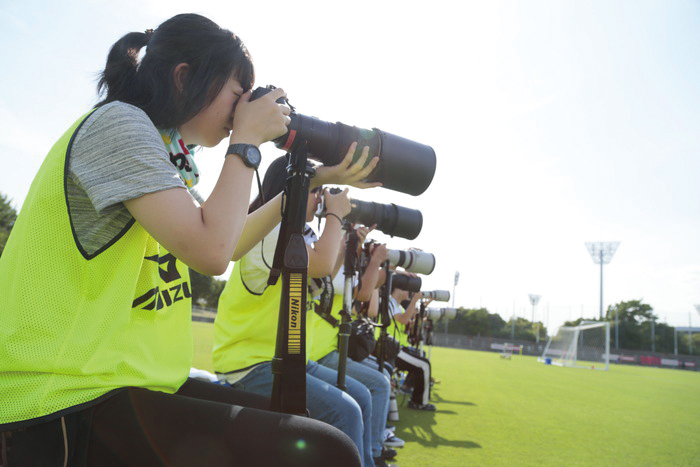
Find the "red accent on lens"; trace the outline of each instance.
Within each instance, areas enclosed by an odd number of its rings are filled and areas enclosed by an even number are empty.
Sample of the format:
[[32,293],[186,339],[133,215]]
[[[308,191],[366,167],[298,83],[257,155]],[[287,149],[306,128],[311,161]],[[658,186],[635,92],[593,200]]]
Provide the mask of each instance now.
[[287,139],[282,149],[286,151],[289,151],[295,139],[296,135],[296,130],[291,130],[290,129],[289,134]]

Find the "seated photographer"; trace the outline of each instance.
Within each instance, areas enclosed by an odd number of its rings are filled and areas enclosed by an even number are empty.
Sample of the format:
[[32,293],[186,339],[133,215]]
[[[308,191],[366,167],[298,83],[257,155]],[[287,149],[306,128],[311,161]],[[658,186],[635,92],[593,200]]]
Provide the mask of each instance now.
[[[326,367],[337,370],[339,365],[338,335],[345,285],[344,267],[341,267],[332,282],[315,279],[316,286],[324,291],[315,309],[318,315],[315,319],[313,349],[310,358]],[[372,455],[377,466],[385,465],[385,460],[395,456],[395,451],[384,449],[383,444],[385,440],[384,431],[388,414],[391,387],[388,377],[377,371],[376,366],[372,369],[351,358],[346,358],[346,375],[354,378],[362,383],[369,389],[372,399]],[[373,251],[368,264],[360,280],[360,284],[353,292],[355,303],[368,302],[376,286],[378,269],[387,257],[386,245],[378,245]],[[361,226],[356,229],[359,249],[371,229]],[[340,251],[340,260],[345,258],[346,241],[343,240]]]
[[[279,230],[278,226],[234,265],[234,269],[220,297],[215,324],[213,363],[219,379],[238,389],[269,397],[271,393],[273,381],[271,362],[274,356],[282,285],[281,281],[270,287],[267,283],[274,257]],[[307,358],[313,351],[313,324],[315,312],[307,312],[306,341],[307,352],[306,383],[307,407],[311,417],[334,426],[348,435],[358,448],[364,466],[374,466],[371,447],[371,423],[372,403],[369,391],[363,384],[350,377],[346,378],[347,394],[336,387],[337,373]],[[309,258],[308,278],[319,278],[333,274],[338,265],[339,247],[343,232],[341,219],[351,210],[346,190],[338,194],[332,194],[318,187],[309,194],[307,204],[307,223],[312,220],[322,195],[329,213],[320,239],[307,224],[304,234]],[[272,162],[265,175],[261,195],[251,204],[250,211],[260,208],[263,199],[271,199],[283,191],[286,183],[288,160],[283,156]],[[356,144],[352,144],[344,161],[351,161]],[[365,148],[359,166],[367,159],[369,151]],[[375,159],[365,170],[368,174],[376,163]]]
[[[285,94],[280,88],[251,103],[254,75],[251,57],[239,38],[201,15],[185,14],[168,19],[155,30],[128,33],[113,45],[97,88],[104,99],[71,126],[50,151],[36,176],[0,260],[0,460],[3,466],[104,465],[324,465],[340,462],[350,467],[359,464],[359,454],[349,438],[340,431],[318,421],[267,411],[268,399],[220,385],[188,379],[192,358],[191,293],[188,266],[204,273],[220,274],[234,257],[279,222],[279,199],[257,215],[246,216],[253,174],[252,159],[244,159],[239,143],[249,149],[286,133],[290,109],[275,102]],[[226,138],[232,144],[210,197],[201,203],[188,191],[199,178],[190,149],[194,146],[214,147]],[[288,449],[304,440],[305,449]]]
[[[408,338],[404,328],[413,319],[417,312],[416,305],[423,295],[419,292],[413,293],[397,288],[392,291],[390,298],[389,308],[396,325],[395,332],[398,333],[401,344],[401,349],[397,356],[396,365],[399,370],[408,371],[410,376],[414,383],[411,399],[408,404],[409,408],[420,410],[436,411],[435,405],[429,403],[430,395],[430,386],[431,368],[429,360],[423,357],[418,350],[408,346]],[[402,302],[406,304],[405,308],[400,305]]]

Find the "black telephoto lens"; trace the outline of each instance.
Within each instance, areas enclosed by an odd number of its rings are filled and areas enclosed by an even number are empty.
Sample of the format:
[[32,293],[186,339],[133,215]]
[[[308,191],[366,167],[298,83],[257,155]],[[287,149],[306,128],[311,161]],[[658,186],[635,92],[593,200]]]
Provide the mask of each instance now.
[[394,274],[392,277],[392,289],[399,289],[407,291],[416,293],[420,291],[422,285],[422,281],[420,277],[413,277],[402,274]]
[[347,220],[354,223],[359,223],[368,226],[376,225],[377,229],[390,236],[396,236],[408,239],[415,239],[421,232],[423,220],[422,213],[418,210],[407,208],[393,204],[384,204],[373,202],[368,202],[352,199],[351,202],[351,211],[346,217]]
[[[367,179],[372,182],[381,182],[384,188],[417,196],[424,192],[432,182],[436,167],[436,156],[432,147],[376,129],[365,129],[347,125],[340,122],[332,123],[297,113],[292,111],[288,133],[273,141],[277,147],[287,151],[292,151],[300,141],[306,140],[309,157],[331,167],[341,162],[352,142],[358,142],[354,160],[359,158],[364,146],[369,146],[370,157],[379,156],[380,160],[377,166]],[[250,97],[253,100],[271,91],[274,86],[256,88]]]

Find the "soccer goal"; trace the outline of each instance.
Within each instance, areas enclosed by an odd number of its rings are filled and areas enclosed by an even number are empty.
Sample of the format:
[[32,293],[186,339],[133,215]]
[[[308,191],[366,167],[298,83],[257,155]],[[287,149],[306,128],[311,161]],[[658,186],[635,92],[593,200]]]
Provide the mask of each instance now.
[[548,364],[581,368],[609,370],[610,348],[610,322],[584,321],[576,326],[561,326],[556,335],[550,338],[539,361]]

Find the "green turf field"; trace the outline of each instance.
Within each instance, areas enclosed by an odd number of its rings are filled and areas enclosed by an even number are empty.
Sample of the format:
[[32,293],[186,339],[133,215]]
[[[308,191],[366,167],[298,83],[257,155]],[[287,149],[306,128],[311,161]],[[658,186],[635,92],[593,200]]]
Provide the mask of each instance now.
[[[433,375],[439,382],[434,386],[431,400],[438,408],[437,413],[419,412],[405,408],[404,396],[399,395],[400,421],[396,423],[398,436],[407,441],[395,461],[402,467],[423,466],[543,466],[700,466],[700,372],[612,365],[608,372],[550,366],[536,362],[536,358],[513,355],[511,360],[500,359],[498,353],[481,352],[441,348],[432,348]],[[210,356],[212,324],[194,322],[196,367],[211,370]]]

